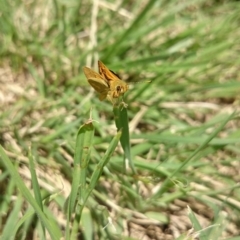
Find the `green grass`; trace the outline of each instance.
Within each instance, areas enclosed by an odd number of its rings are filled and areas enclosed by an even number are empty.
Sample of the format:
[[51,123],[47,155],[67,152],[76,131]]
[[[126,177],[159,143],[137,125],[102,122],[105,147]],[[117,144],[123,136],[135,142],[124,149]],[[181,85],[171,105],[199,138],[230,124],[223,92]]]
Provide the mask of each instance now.
[[[239,14],[240,6],[239,1],[207,1],[203,0],[169,1],[120,1],[118,5],[113,1],[37,1],[29,2],[2,0],[0,4],[0,82],[0,164],[1,168],[0,239],[107,239],[225,239],[231,240],[240,238],[239,224],[240,208],[239,174],[240,134],[239,122],[240,62],[239,52],[240,46]],[[82,67],[86,65],[95,69],[99,59],[129,83],[130,88],[123,98],[128,105],[127,109],[113,107],[109,101],[100,101],[83,74]]]

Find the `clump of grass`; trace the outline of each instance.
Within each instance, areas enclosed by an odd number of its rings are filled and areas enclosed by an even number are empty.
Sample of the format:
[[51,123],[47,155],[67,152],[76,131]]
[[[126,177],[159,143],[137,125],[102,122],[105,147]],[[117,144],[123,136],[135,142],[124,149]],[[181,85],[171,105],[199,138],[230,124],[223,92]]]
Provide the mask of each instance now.
[[[0,20],[1,32],[0,38],[1,48],[0,79],[2,83],[0,91],[0,130],[1,140],[0,157],[2,192],[0,217],[1,221],[1,239],[9,239],[13,236],[19,239],[33,239],[38,237],[44,239],[73,239],[78,235],[85,239],[124,239],[127,235],[136,239],[146,238],[155,239],[160,236],[164,239],[191,238],[198,234],[200,239],[228,238],[240,235],[238,228],[239,202],[238,192],[239,144],[239,53],[239,3],[235,1],[145,1],[132,3],[124,1],[119,5],[94,1],[92,6],[87,0],[80,3],[42,2],[27,3],[5,0],[0,2],[1,16]],[[84,65],[96,64],[99,58],[127,81],[150,80],[150,84],[135,84],[126,94],[127,109],[114,108],[107,102],[100,102],[87,84],[81,70]],[[97,122],[86,121],[91,108],[92,118]],[[193,235],[188,231],[193,228]],[[122,147],[118,147],[118,139]]]

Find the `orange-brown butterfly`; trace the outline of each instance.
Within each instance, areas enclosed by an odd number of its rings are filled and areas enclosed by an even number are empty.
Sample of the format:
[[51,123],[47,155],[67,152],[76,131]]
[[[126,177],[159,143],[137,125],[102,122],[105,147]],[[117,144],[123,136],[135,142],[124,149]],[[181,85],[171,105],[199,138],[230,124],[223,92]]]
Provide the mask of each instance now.
[[87,67],[83,67],[83,70],[85,75],[88,80],[89,84],[95,89],[95,91],[99,93],[99,98],[101,101],[107,98],[113,103],[115,103],[116,98],[117,99],[125,93],[128,89],[128,85],[122,80],[112,71],[107,68],[101,61],[98,61],[98,63],[99,73],[98,73]]

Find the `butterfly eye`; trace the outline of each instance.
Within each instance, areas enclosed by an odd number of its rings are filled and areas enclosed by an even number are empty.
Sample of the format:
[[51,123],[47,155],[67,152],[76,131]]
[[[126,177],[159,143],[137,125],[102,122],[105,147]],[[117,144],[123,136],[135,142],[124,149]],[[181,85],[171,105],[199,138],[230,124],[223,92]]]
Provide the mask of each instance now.
[[117,92],[121,92],[121,86],[117,86],[116,88]]

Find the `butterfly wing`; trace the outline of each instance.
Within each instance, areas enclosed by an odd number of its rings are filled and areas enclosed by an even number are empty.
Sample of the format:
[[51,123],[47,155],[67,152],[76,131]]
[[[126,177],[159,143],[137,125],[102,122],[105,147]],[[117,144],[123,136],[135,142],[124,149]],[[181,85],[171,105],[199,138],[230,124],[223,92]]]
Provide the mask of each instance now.
[[120,79],[114,72],[110,70],[100,61],[98,61],[98,66],[100,75],[105,79],[108,81],[111,81],[120,80]]
[[99,98],[101,101],[105,99],[107,97],[109,90],[110,90],[108,85],[105,80],[97,78],[89,78],[88,80],[89,84],[93,87],[95,91],[99,93]]
[[92,78],[97,79],[101,79],[105,81],[106,82],[107,82],[104,78],[103,76],[102,76],[98,73],[87,67],[83,67],[83,70],[86,77],[88,79]]
[[88,80],[89,84],[95,89],[95,91],[99,93],[99,98],[101,101],[105,99],[107,97],[109,90],[109,86],[107,81],[99,74],[91,69],[87,67],[83,67],[83,70],[85,75]]

